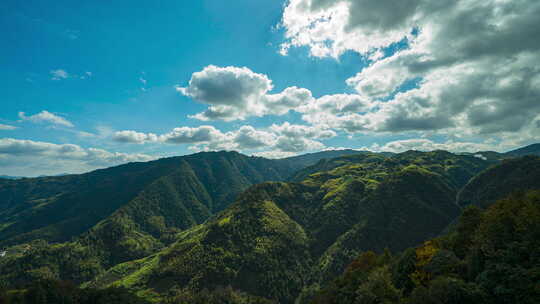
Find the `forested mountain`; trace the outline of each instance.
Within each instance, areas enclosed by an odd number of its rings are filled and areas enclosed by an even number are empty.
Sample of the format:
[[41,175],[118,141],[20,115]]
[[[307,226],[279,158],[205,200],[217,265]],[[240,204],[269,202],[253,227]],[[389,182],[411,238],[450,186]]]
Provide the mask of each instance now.
[[506,159],[514,158],[524,156],[531,155],[536,156],[540,156],[540,144],[532,144],[527,146],[513,150],[503,153],[492,151],[481,151],[472,153],[466,152],[468,153],[461,153],[464,155],[470,155],[478,157],[488,161],[497,162]]
[[[327,151],[319,154],[276,160],[245,156],[235,152],[214,152],[164,159],[147,163],[134,163],[84,174],[13,181],[0,180],[0,230],[1,244],[8,247],[6,256],[0,258],[0,286],[21,287],[40,280],[68,280],[87,288],[125,287],[140,297],[153,302],[188,303],[214,303],[215,299],[229,299],[227,303],[306,303],[325,286],[334,286],[331,282],[365,251],[387,254],[377,259],[387,261],[389,252],[398,253],[437,236],[458,217],[465,205],[486,206],[516,190],[539,189],[540,157],[529,156],[500,162],[472,155],[461,155],[442,151],[424,152],[412,151],[396,154]],[[448,230],[455,234],[456,225]]]
[[0,174],[0,179],[19,179],[23,177],[12,176],[2,175],[1,175]]
[[402,250],[436,235],[461,212],[455,201],[457,191],[474,175],[490,164],[473,156],[461,156],[442,151],[424,153],[411,151],[390,157],[369,153],[346,156],[319,162],[316,166],[323,167],[300,182],[285,183],[281,182],[265,183],[254,186],[242,194],[234,204],[205,223],[177,235],[176,242],[157,253],[140,260],[119,264],[90,282],[89,287],[124,286],[152,298],[162,296],[165,291],[176,290],[177,296],[200,292],[202,287],[210,289],[231,285],[233,289],[290,304],[302,293],[309,294],[309,289],[327,281],[342,272],[343,268],[361,252],[369,249],[380,251],[387,247],[394,251]]
[[[12,244],[35,239],[42,239],[50,241],[65,241],[86,231],[102,220],[114,214],[136,216],[128,211],[146,212],[154,210],[160,215],[167,215],[157,209],[162,204],[168,204],[165,208],[172,209],[183,209],[182,216],[173,227],[185,228],[201,222],[213,212],[221,210],[238,193],[253,184],[269,180],[283,180],[295,170],[286,163],[269,160],[262,158],[248,157],[235,152],[218,152],[214,153],[201,153],[183,157],[168,158],[146,163],[132,163],[79,175],[25,179],[13,181],[0,180],[0,245]],[[135,206],[145,205],[146,211]],[[154,214],[144,214],[149,217]]]
[[491,304],[522,303],[531,304],[540,302],[540,292],[538,284],[540,280],[540,258],[538,254],[540,246],[540,191],[530,191],[513,194],[497,202],[484,211],[475,206],[470,206],[464,210],[455,228],[449,233],[441,237],[427,241],[420,245],[393,256],[388,250],[379,255],[370,250],[362,253],[347,267],[342,275],[317,293],[311,303],[318,304],[381,303],[434,304]]
[[[342,150],[331,150],[294,156],[279,160],[293,164],[297,170],[313,165],[320,161],[325,159],[327,160],[343,156],[360,154],[365,153],[372,153],[367,151],[360,151],[348,149]],[[392,155],[392,153],[382,152],[381,155]]]
[[476,176],[463,188],[459,194],[457,202],[462,207],[472,204],[484,208],[488,206],[497,200],[503,198],[513,191],[525,191],[535,189],[540,189],[540,157],[536,156],[526,156],[521,158],[509,159],[503,161],[497,166],[492,167]]
[[540,156],[540,143],[536,143],[538,144],[533,144],[507,152],[505,154],[510,156],[517,157],[529,155],[533,155]]

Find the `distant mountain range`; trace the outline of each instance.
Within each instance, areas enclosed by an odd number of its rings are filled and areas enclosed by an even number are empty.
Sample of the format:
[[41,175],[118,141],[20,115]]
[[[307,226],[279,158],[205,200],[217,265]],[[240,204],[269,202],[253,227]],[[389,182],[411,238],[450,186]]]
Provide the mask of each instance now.
[[473,155],[482,158],[486,160],[494,161],[498,161],[504,159],[523,156],[529,155],[533,155],[540,156],[540,144],[532,144],[525,147],[513,150],[503,153],[492,151],[481,151],[473,153],[458,153],[465,155]]
[[503,154],[494,152],[456,154],[444,151],[391,153],[375,153],[351,150],[327,151],[275,160],[246,156],[236,152],[206,152],[142,163],[132,163],[78,175],[0,180],[0,247],[7,247],[7,256],[0,258],[0,280],[15,285],[46,278],[70,280],[85,287],[123,286],[153,301],[162,301],[173,290],[187,294],[229,286],[250,296],[290,303],[306,299],[320,286],[339,276],[350,262],[366,250],[399,252],[438,235],[459,216],[464,206],[475,205],[484,208],[513,191],[540,189],[540,157],[523,155],[538,153],[537,144]]
[[15,180],[16,179],[20,179],[24,177],[10,176],[4,175],[0,175],[0,179],[11,179]]

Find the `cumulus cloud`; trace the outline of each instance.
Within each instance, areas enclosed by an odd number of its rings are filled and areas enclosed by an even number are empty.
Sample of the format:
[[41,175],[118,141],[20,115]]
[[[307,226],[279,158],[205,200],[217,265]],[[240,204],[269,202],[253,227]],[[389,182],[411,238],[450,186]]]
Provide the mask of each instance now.
[[34,115],[28,116],[23,112],[19,112],[18,115],[21,120],[25,121],[29,121],[35,123],[47,123],[60,126],[70,127],[74,127],[74,126],[71,122],[64,118],[44,110],[44,111]]
[[417,139],[411,139],[392,141],[387,143],[382,146],[375,144],[370,147],[369,150],[376,151],[394,152],[397,153],[404,152],[410,150],[425,151],[444,150],[452,152],[473,152],[491,150],[498,145],[490,143],[463,142],[449,141],[438,143],[429,139],[421,138]]
[[254,149],[272,146],[276,139],[276,135],[270,132],[258,130],[251,126],[243,126],[233,135],[233,140],[237,145],[241,149]]
[[[290,47],[307,46],[315,57],[338,57],[346,51],[356,51],[372,61],[370,65],[346,81],[366,104],[373,106],[366,111],[359,110],[346,113],[304,115],[304,119],[312,123],[319,121],[350,132],[416,132],[437,131],[448,134],[495,136],[507,139],[511,133],[524,137],[540,112],[540,69],[537,64],[540,60],[540,28],[537,17],[540,12],[540,2],[532,0],[489,0],[480,2],[471,0],[447,1],[412,0],[292,0],[285,7],[281,24],[285,31],[286,41],[282,46],[283,55]],[[382,55],[390,45],[403,44],[402,49]],[[414,87],[403,90],[403,85],[413,80],[418,84]]]
[[123,131],[115,132],[113,136],[113,140],[118,142],[125,143],[135,143],[142,144],[148,142],[154,142],[158,140],[158,138],[155,134],[149,133],[147,134],[134,131],[126,130],[127,131]]
[[234,131],[223,132],[212,126],[206,125],[195,127],[178,127],[167,133],[158,135],[127,130],[115,132],[112,138],[114,141],[122,143],[135,143],[139,144],[148,143],[190,144],[189,150],[198,151],[231,150],[245,151],[246,150],[269,149],[281,152],[298,152],[323,149],[325,145],[317,140],[328,139],[338,135],[333,131],[316,126],[294,125],[287,122],[281,125],[273,125],[265,129],[257,129],[248,125],[241,126],[238,130]]
[[310,90],[293,86],[287,88],[280,93],[270,94],[269,91],[273,88],[271,80],[265,75],[256,73],[246,68],[208,66],[202,71],[194,73],[187,87],[176,87],[179,92],[198,101],[209,105],[208,110],[190,117],[205,121],[216,120],[242,120],[252,116],[277,115],[283,115],[291,111],[303,114],[304,120],[310,123],[325,124],[340,128],[338,121],[344,120],[346,116],[361,113],[366,113],[375,107],[378,103],[358,94],[343,94],[325,95],[319,98],[314,98]]
[[57,80],[66,79],[70,77],[69,73],[66,71],[62,69],[58,69],[56,70],[52,70],[50,71],[51,79],[53,80]]
[[17,129],[17,127],[9,125],[4,124],[0,124],[0,130],[13,130]]
[[277,134],[288,137],[302,137],[318,139],[329,139],[338,135],[332,130],[327,129],[323,128],[319,125],[315,126],[300,125],[296,125],[286,122],[280,125],[273,124],[269,129]]
[[68,172],[73,173],[79,173],[95,169],[129,162],[142,161],[148,161],[155,158],[145,154],[134,154],[114,152],[110,152],[102,149],[90,148],[83,148],[77,145],[71,144],[57,144],[45,142],[7,138],[2,138],[0,141],[0,164],[6,173],[22,175],[56,174]]
[[181,127],[175,128],[169,132],[164,134],[158,135],[151,133],[144,133],[128,130],[113,132],[112,140],[121,143],[134,143],[138,144],[153,143],[185,144],[212,144],[226,148],[217,143],[221,143],[231,141],[232,133],[224,133],[212,126],[204,125],[197,127]]
[[219,67],[211,65],[206,67],[201,71],[193,73],[192,77],[187,87],[176,87],[179,92],[199,102],[209,105],[207,110],[191,117],[204,121],[213,120],[243,120],[250,116],[277,115],[282,115],[293,109],[310,101],[312,97],[310,90],[294,87],[290,87],[277,94],[268,94],[273,88],[272,82],[266,75],[253,72],[249,68],[229,67]]
[[181,127],[173,129],[172,131],[159,137],[164,142],[178,144],[194,143],[209,142],[214,142],[222,140],[225,135],[223,133],[212,126],[201,126],[196,128],[186,127]]
[[299,107],[295,110],[302,114],[302,119],[311,124],[345,131],[353,133],[358,131],[367,130],[368,120],[362,115],[369,112],[377,106],[378,102],[373,102],[357,94],[337,94],[333,95],[326,95],[314,100],[310,103]]
[[257,152],[252,154],[253,156],[257,156],[272,159],[278,159],[290,157],[297,155],[297,153],[292,152],[272,151],[265,151],[261,152]]

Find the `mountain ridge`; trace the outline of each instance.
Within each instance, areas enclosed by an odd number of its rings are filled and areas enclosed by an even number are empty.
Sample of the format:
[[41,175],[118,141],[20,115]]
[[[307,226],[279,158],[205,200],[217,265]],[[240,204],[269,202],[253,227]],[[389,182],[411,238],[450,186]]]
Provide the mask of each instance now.
[[[170,291],[182,297],[202,292],[203,287],[213,289],[228,285],[249,295],[290,303],[309,295],[310,291],[340,275],[344,268],[363,251],[400,251],[436,236],[455,220],[463,206],[458,193],[473,192],[494,180],[499,170],[512,172],[511,181],[535,177],[518,168],[535,168],[538,157],[530,156],[499,161],[488,160],[472,155],[460,155],[444,151],[421,152],[412,150],[396,154],[363,152],[341,155],[330,159],[306,157],[312,164],[295,171],[302,162],[297,159],[273,160],[246,156],[236,152],[212,152],[165,159],[147,163],[135,163],[95,171],[91,174],[0,182],[0,194],[7,193],[0,216],[0,233],[9,237],[15,228],[32,230],[3,241],[8,247],[6,256],[0,259],[0,280],[20,284],[46,278],[70,280],[88,287],[126,287],[144,298],[160,302]],[[68,239],[54,236],[79,220],[82,213],[89,221]],[[21,221],[28,216],[38,220],[62,209],[66,210],[47,226]],[[129,193],[113,193],[118,186],[130,189]],[[118,197],[128,197],[112,206],[107,204]],[[108,210],[91,210],[102,203]],[[508,189],[498,185],[503,195]],[[513,184],[501,179],[500,184]]]

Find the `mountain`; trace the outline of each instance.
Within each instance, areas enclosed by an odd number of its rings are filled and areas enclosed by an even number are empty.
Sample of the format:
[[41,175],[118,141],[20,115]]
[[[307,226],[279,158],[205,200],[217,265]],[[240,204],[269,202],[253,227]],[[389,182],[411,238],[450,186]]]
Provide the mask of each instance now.
[[[98,269],[150,254],[167,243],[167,236],[201,223],[212,214],[221,210],[239,193],[251,185],[269,180],[284,180],[292,170],[286,163],[255,157],[248,157],[234,152],[197,153],[183,157],[170,158],[146,163],[134,163],[92,172],[86,174],[0,182],[1,211],[0,234],[2,246],[19,244],[40,240],[51,242],[64,242],[78,236],[77,240],[54,249],[68,251],[74,248],[86,251],[85,255],[97,255],[99,261],[93,269]],[[39,249],[49,248],[38,243],[34,247]]]
[[[202,223],[213,214],[226,208],[239,193],[251,185],[271,180],[284,180],[305,163],[317,161],[323,157],[333,155],[334,151],[329,151],[299,162],[298,158],[279,160],[270,160],[258,157],[250,157],[234,152],[210,152],[170,158],[144,163],[132,163],[79,175],[33,178],[14,181],[0,180],[0,246],[16,246],[14,252],[22,253],[33,262],[27,265],[29,269],[34,269],[35,265],[61,264],[60,270],[52,272],[76,282],[82,282],[113,265],[149,255],[172,241],[176,233]],[[70,261],[61,260],[64,254],[72,254],[75,258]],[[22,281],[29,280],[32,276],[23,276],[16,278]],[[35,255],[47,255],[47,259],[40,261]],[[86,270],[80,269],[81,260],[86,261]],[[59,243],[57,247],[48,243]]]
[[14,176],[0,175],[0,179],[7,179],[14,180],[24,178],[22,177]]
[[[305,154],[286,158],[280,160],[294,165],[297,170],[313,165],[322,160],[326,159],[330,159],[343,156],[360,154],[365,153],[372,153],[367,151],[361,151],[349,149],[345,149],[341,150],[331,150]],[[390,154],[392,153],[383,152],[381,155]]]
[[425,242],[417,246],[409,248],[394,256],[388,251],[378,255],[371,251],[366,251],[358,255],[356,259],[346,267],[342,275],[316,292],[310,303],[319,304],[379,303],[403,303],[416,304],[439,303],[466,303],[485,304],[522,303],[527,304],[538,303],[540,299],[538,288],[540,277],[538,266],[540,262],[538,235],[540,235],[540,191],[530,191],[525,193],[516,193],[498,201],[484,211],[476,207],[468,207],[462,214],[455,229],[446,235]]
[[202,292],[202,287],[212,290],[227,285],[251,295],[275,300],[281,303],[292,303],[308,289],[330,280],[341,273],[342,269],[364,250],[382,251],[386,248],[399,251],[435,236],[461,212],[455,201],[455,197],[459,189],[473,176],[488,166],[488,162],[472,156],[462,156],[442,151],[424,153],[411,151],[390,157],[369,153],[345,156],[318,163],[326,169],[309,174],[302,182],[268,182],[253,186],[239,196],[236,202],[204,223],[178,234],[174,243],[145,258],[118,264],[84,285],[95,287],[120,286],[133,290],[149,298],[160,299],[166,291],[174,290],[181,295]]
[[468,152],[460,153],[458,154],[464,155],[468,155],[473,156],[495,163],[506,159],[524,156],[529,155],[533,155],[540,156],[540,143],[538,144],[532,144],[528,146],[509,151],[505,153],[501,153],[493,151],[480,151],[472,153]]
[[[116,167],[91,172],[86,174],[39,178],[10,181],[0,181],[0,209],[0,232],[1,244],[10,244],[37,239],[44,239],[50,241],[65,241],[86,231],[102,220],[120,210],[135,210],[128,208],[129,204],[147,204],[140,200],[149,200],[156,209],[163,203],[171,204],[170,196],[176,197],[176,205],[185,204],[181,221],[177,226],[184,228],[202,221],[213,212],[223,209],[228,201],[232,200],[236,194],[253,184],[269,180],[283,180],[292,170],[287,165],[261,158],[252,158],[236,153],[219,152],[197,154],[184,157],[169,158],[145,163],[132,163]],[[157,196],[150,194],[157,187],[161,187]],[[178,196],[178,191],[183,191],[187,194]]]
[[[357,152],[356,151],[328,151],[310,155],[277,160],[270,160],[258,157],[248,157],[235,152],[215,152],[201,153],[180,157],[167,158],[145,163],[132,163],[111,168],[93,171],[85,174],[34,178],[29,178],[13,181],[0,179],[0,245],[13,244],[39,239],[50,241],[65,241],[86,231],[112,214],[126,218],[126,213],[137,218],[138,223],[151,219],[153,215],[161,216],[164,210],[177,210],[170,214],[165,211],[164,225],[184,229],[200,223],[214,213],[224,209],[241,191],[254,184],[271,180],[277,181],[286,179],[295,171],[322,159],[339,154]],[[152,226],[147,223],[142,226]]]
[[533,155],[540,156],[540,143],[536,143],[538,144],[533,144],[517,149],[507,152],[505,154],[513,157],[517,157],[529,155]]
[[[505,196],[519,185],[531,182],[529,189],[537,187],[538,156],[495,161],[472,155],[459,155],[443,151],[424,152],[412,151],[395,154],[360,152],[327,159],[335,150],[315,155],[278,160],[250,157],[234,152],[201,153],[144,163],[135,163],[91,172],[86,174],[0,182],[1,212],[0,236],[8,254],[0,258],[0,281],[16,286],[47,279],[72,281],[85,288],[126,288],[149,301],[162,302],[168,299],[176,303],[208,303],[218,298],[243,299],[233,303],[293,303],[306,301],[323,286],[327,286],[364,252],[371,250],[378,253],[399,252],[437,236],[457,218],[465,205],[478,205]],[[493,197],[485,194],[493,190],[501,190]],[[458,229],[453,226],[446,231]]]
[[485,208],[498,200],[507,196],[514,191],[525,191],[533,189],[540,189],[540,157],[536,156],[524,156],[524,157],[508,159],[503,161],[499,164],[491,167],[473,178],[460,192],[458,196],[457,203],[462,207],[473,204],[480,207]]

